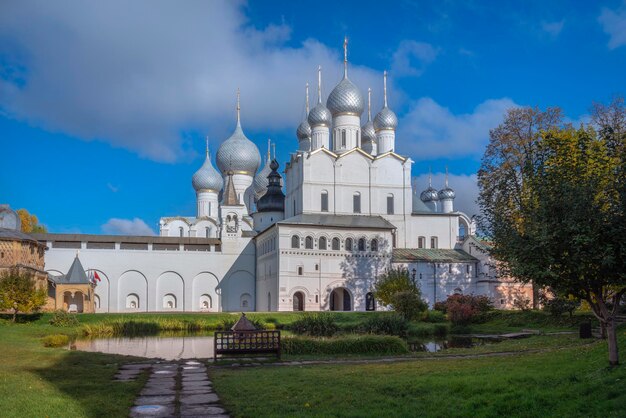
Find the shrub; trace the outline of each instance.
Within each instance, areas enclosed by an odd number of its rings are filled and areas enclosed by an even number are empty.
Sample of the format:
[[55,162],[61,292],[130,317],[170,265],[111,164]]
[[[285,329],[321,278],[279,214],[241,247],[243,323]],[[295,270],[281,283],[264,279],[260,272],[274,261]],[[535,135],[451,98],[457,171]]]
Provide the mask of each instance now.
[[323,313],[315,313],[317,314],[304,315],[292,323],[289,327],[294,333],[301,335],[306,335],[320,337],[329,337],[333,335],[337,332],[338,328],[337,324],[335,322],[335,317],[333,314]]
[[435,303],[433,308],[434,310],[442,313],[445,314],[447,313],[447,306],[445,301],[439,301]]
[[551,299],[546,299],[543,305],[543,309],[548,312],[553,316],[560,316],[565,313],[569,313],[570,318],[572,318],[574,311],[578,308],[580,304],[578,301],[563,297],[558,296]]
[[[425,312],[424,313],[422,317],[422,321],[432,323],[446,322],[446,318],[445,313],[438,310],[429,310]],[[442,302],[437,302],[440,303]]]
[[447,324],[435,324],[433,330],[433,334],[436,336],[444,336],[448,334],[449,330],[449,328]]
[[419,292],[413,291],[403,291],[395,294],[392,299],[392,306],[394,307],[395,311],[407,320],[411,320],[418,319],[422,313],[427,310],[427,304],[422,300]]
[[76,314],[72,314],[66,311],[62,310],[56,310],[53,314],[51,319],[48,321],[51,325],[59,327],[73,327],[79,325],[79,321]]
[[282,340],[282,349],[285,354],[298,355],[335,355],[358,354],[371,354],[394,355],[405,354],[409,352],[405,341],[399,337],[393,336],[387,336],[369,335],[367,336],[352,336],[338,337],[326,339],[319,339],[307,337],[296,337],[286,338]]
[[392,315],[380,315],[372,316],[365,321],[361,326],[361,331],[370,334],[394,335],[402,337],[406,336],[408,328],[408,322],[404,317],[394,314]]
[[69,336],[62,334],[51,334],[53,335],[48,335],[42,338],[43,344],[46,347],[61,347],[66,346],[69,342]]
[[462,295],[449,295],[445,303],[445,307],[448,319],[455,325],[467,325],[473,322],[478,322],[483,321],[486,317],[487,313],[493,309],[492,301],[487,296]]

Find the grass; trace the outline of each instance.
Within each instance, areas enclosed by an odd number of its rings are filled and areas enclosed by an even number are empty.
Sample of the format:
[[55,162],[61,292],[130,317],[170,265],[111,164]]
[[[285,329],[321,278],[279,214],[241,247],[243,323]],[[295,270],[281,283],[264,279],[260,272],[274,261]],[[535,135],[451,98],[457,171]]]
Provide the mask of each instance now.
[[16,324],[0,323],[0,352],[2,356],[0,363],[0,416],[9,418],[16,417],[125,417],[143,382],[113,382],[112,378],[119,364],[136,360],[128,357],[73,351],[69,351],[64,348],[45,348],[42,339],[45,335],[59,333],[59,328],[43,324]]
[[[290,367],[263,367],[239,369],[213,369],[211,373],[217,393],[234,417],[305,416],[372,417],[384,416],[481,417],[626,417],[626,365],[611,369],[607,368],[607,350],[605,342],[582,344],[574,342],[572,336],[538,337],[501,343],[510,348],[554,346],[552,350],[539,353],[526,353],[503,357],[461,358],[446,358],[385,364],[343,364]],[[626,351],[626,328],[622,327],[619,335],[622,352]],[[565,348],[558,344],[567,341]]]
[[[604,342],[587,343],[571,335],[546,336],[541,335],[521,340],[510,340],[469,349],[450,349],[440,353],[405,353],[417,361],[387,364],[314,366],[310,367],[258,368],[214,371],[214,385],[234,416],[372,416],[387,415],[458,416],[463,415],[492,416],[502,415],[553,416],[626,416],[623,384],[626,380],[625,366],[610,371],[606,369],[606,347]],[[83,335],[88,328],[108,327],[112,324],[122,324],[121,332],[160,332],[164,329],[198,326],[206,330],[217,328],[221,322],[235,318],[238,314],[86,314],[77,316],[81,324],[65,327],[56,327],[49,324],[52,314],[23,316],[17,325],[0,319],[0,417],[125,417],[143,382],[112,382],[112,377],[120,364],[143,359],[44,347],[45,342]],[[546,331],[572,330],[588,316],[553,318],[541,312],[519,313],[498,312],[491,314],[488,322],[472,326],[472,332],[507,332],[530,328]],[[334,315],[341,331],[348,334],[374,315],[384,316],[389,313],[351,312]],[[250,318],[284,329],[300,317],[302,313],[251,313]],[[430,336],[437,328],[448,327],[446,322],[412,322],[408,331],[409,336]],[[477,354],[534,350],[538,349],[549,351],[502,357],[459,359],[444,358],[451,354]],[[285,355],[285,359],[376,358],[371,354],[319,354],[304,356]],[[620,335],[622,357],[626,356],[625,333],[623,328]],[[418,359],[433,356],[438,360]]]

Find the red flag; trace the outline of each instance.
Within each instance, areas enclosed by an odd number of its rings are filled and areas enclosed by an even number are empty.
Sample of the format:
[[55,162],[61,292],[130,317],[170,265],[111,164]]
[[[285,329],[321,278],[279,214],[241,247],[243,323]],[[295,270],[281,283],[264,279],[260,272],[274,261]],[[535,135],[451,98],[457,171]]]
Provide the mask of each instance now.
[[94,279],[98,281],[102,281],[101,280],[97,272],[98,271],[94,271]]

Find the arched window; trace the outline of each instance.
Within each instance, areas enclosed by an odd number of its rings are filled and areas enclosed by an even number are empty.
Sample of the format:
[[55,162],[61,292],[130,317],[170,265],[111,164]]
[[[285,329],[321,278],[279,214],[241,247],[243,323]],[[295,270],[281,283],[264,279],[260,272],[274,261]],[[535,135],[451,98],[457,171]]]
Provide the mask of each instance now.
[[368,292],[366,295],[366,311],[375,311],[376,309],[376,302],[374,296],[372,292]]
[[394,214],[394,198],[393,194],[388,194],[387,197],[387,214],[390,215]]
[[240,296],[240,308],[247,310],[248,308],[252,308],[250,307],[252,298],[250,294],[246,293],[245,293]]
[[431,248],[435,249],[438,248],[438,241],[437,237],[431,237]]
[[418,248],[425,248],[425,237],[421,236],[419,237],[418,238]]
[[126,308],[129,309],[139,309],[140,305],[139,302],[139,297],[135,294],[128,294],[126,298]]
[[303,268],[302,266],[298,266],[297,269],[297,274],[300,276],[304,275],[303,274]]
[[299,236],[295,235],[294,234],[291,238],[291,248],[298,249],[300,248],[300,240]]
[[365,251],[366,247],[366,243],[365,238],[360,238],[358,241],[358,251]]
[[325,190],[324,189],[321,193],[321,211],[324,212],[328,212],[328,192]]
[[184,237],[184,229],[183,227],[179,227],[179,235],[180,237]]
[[370,247],[370,251],[378,251],[378,243],[377,239],[372,239],[371,242]]
[[211,228],[207,227],[205,229],[205,238],[209,238],[210,236],[210,229]]
[[305,240],[305,248],[308,249],[313,249],[313,238],[311,236],[307,236]]
[[162,308],[167,309],[175,309],[177,305],[176,302],[176,297],[172,294],[166,294],[163,298],[162,304]]
[[204,294],[200,296],[199,302],[200,310],[203,311],[209,311],[212,307],[212,300],[209,294]]
[[352,251],[353,249],[353,239],[351,238],[346,238],[345,243],[345,250],[348,251]]
[[336,237],[332,239],[331,246],[332,250],[339,250],[340,248],[340,242],[339,238]]
[[326,250],[327,248],[327,239],[324,237],[320,237],[319,240],[318,244],[318,248],[321,250]]
[[343,130],[341,132],[342,139],[341,137],[341,144],[342,148],[345,148],[346,146],[346,132],[347,131]]
[[361,196],[359,192],[355,192],[353,195],[353,212],[356,213],[361,213]]

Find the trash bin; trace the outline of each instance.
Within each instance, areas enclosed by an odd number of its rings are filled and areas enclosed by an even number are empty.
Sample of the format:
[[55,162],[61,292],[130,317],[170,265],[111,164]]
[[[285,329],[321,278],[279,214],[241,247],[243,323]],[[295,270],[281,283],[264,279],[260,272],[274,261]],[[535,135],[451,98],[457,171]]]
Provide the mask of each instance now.
[[581,339],[585,339],[592,338],[592,326],[591,322],[585,322],[580,324],[579,331],[579,335]]

